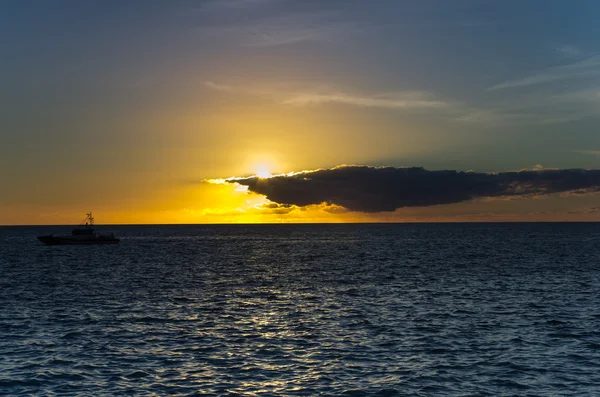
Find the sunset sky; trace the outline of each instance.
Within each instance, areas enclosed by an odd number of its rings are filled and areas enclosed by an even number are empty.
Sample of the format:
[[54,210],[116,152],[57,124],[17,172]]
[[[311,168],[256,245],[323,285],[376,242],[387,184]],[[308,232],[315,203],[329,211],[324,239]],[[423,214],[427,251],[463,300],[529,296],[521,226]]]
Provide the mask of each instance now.
[[62,1],[3,0],[0,5],[0,224],[74,224],[92,210],[98,223],[192,223],[446,221],[600,221],[600,2],[595,0],[457,1],[352,0]]

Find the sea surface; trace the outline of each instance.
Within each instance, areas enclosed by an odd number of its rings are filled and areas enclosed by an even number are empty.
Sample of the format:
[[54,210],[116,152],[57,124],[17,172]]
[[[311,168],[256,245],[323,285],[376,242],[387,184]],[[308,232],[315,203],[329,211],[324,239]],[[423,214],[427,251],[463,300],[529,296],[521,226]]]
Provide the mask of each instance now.
[[36,240],[36,235],[70,233],[70,227],[0,227],[0,395],[135,396],[197,395],[290,396],[600,396],[600,224],[543,223],[539,224],[445,224],[190,226],[103,226],[123,239],[116,246],[45,246]]

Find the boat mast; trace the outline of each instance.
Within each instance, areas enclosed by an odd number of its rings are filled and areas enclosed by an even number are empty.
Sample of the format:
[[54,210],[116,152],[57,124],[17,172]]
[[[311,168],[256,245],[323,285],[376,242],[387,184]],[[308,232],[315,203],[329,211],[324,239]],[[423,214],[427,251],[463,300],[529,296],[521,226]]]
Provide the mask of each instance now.
[[93,226],[94,219],[92,215],[92,212],[88,212],[90,213],[86,213],[85,225],[88,226]]

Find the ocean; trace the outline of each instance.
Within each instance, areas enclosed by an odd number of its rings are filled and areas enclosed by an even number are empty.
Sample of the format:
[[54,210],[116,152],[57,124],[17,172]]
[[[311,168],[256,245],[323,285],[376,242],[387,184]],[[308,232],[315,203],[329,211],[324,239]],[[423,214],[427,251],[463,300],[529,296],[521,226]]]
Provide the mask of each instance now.
[[478,224],[417,224],[102,226],[99,231],[112,231],[123,240],[116,246],[45,246],[36,240],[36,235],[70,233],[70,227],[0,227],[0,395],[80,396],[85,395],[186,396],[191,395],[288,396],[600,396],[600,223]]

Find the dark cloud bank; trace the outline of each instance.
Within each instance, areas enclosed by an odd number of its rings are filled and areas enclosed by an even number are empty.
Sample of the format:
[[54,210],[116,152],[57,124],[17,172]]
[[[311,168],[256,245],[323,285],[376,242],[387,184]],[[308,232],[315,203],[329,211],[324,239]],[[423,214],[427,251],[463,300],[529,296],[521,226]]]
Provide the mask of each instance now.
[[265,179],[256,177],[231,179],[227,181],[247,186],[250,191],[264,195],[271,201],[285,205],[307,206],[325,203],[341,206],[351,211],[372,212],[393,211],[398,208],[457,203],[477,198],[513,197],[536,196],[558,193],[579,193],[600,191],[600,170],[571,169],[567,170],[543,170],[494,173],[459,172],[453,170],[431,171],[416,167],[407,168],[356,166],[345,166],[334,168],[281,176]]

